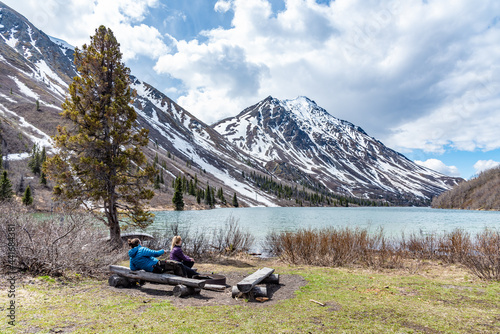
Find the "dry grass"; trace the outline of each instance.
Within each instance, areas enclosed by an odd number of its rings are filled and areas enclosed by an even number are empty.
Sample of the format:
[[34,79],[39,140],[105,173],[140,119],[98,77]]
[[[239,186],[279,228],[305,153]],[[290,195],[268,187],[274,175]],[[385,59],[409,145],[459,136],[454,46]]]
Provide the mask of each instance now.
[[440,235],[426,235],[414,233],[408,236],[402,235],[401,239],[390,239],[385,237],[382,230],[374,234],[370,234],[367,229],[353,228],[345,228],[305,229],[293,232],[272,233],[269,237],[269,252],[287,263],[303,265],[310,265],[330,267],[363,266],[374,268],[406,268],[412,275],[420,270],[422,262],[431,260],[451,264],[458,263],[464,265],[476,276],[483,279],[500,281],[500,231],[486,230],[473,236],[466,232],[459,229]]

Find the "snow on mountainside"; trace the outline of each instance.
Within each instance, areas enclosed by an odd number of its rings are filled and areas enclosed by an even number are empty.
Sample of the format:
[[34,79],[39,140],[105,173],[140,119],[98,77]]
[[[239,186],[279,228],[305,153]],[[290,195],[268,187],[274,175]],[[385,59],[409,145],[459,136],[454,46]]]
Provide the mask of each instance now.
[[260,161],[269,170],[278,174],[289,174],[293,170],[297,171],[297,177],[308,177],[326,186],[330,191],[368,198],[398,197],[414,197],[428,199],[452,187],[459,179],[446,176],[418,165],[369,136],[359,127],[334,117],[306,97],[299,97],[293,100],[280,100],[270,97],[246,109],[237,116],[223,120],[212,126],[235,145]]
[[[60,112],[72,78],[77,75],[73,62],[74,47],[59,39],[48,36],[36,28],[24,17],[0,2],[0,146],[5,162],[26,159],[35,143],[51,152],[52,146],[50,137],[56,133],[56,128],[61,122]],[[274,206],[273,197],[259,190],[241,175],[252,170],[245,164],[251,159],[235,148],[222,136],[205,124],[198,120],[159,91],[135,77],[131,77],[132,87],[137,93],[133,104],[138,114],[138,124],[150,130],[151,146],[145,151],[151,160],[156,156],[167,162],[165,170],[167,181],[180,175],[196,175],[205,185],[209,182],[212,187],[223,187],[228,198],[236,192],[242,204]],[[172,155],[172,159],[166,159],[167,155]]]
[[150,139],[163,149],[186,161],[191,161],[200,168],[210,173],[227,186],[235,190],[241,195],[253,199],[256,193],[260,193],[258,203],[268,206],[276,206],[271,198],[241,178],[241,170],[248,170],[245,161],[249,159],[242,152],[228,143],[226,139],[207,125],[197,119],[162,93],[150,85],[132,77],[133,82],[131,87],[136,90],[137,96],[134,102],[134,106],[139,116],[139,122],[142,127],[149,129]]
[[72,61],[72,55],[65,54],[57,47],[53,43],[47,35],[40,31],[21,15],[0,3],[0,117],[4,120],[0,124],[0,131],[2,131],[2,153],[12,160],[26,158],[26,151],[35,143],[51,149],[50,137],[53,133],[56,125],[54,121],[58,116],[71,78],[76,75]]

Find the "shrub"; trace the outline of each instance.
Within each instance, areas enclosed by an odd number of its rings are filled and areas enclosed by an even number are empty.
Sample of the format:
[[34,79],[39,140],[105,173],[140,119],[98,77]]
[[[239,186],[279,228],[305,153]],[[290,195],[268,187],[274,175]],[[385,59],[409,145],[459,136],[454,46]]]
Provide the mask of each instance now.
[[381,229],[378,234],[370,235],[367,229],[357,228],[353,229],[346,227],[344,228],[304,229],[295,232],[272,233],[266,237],[270,245],[266,250],[272,255],[278,256],[285,262],[296,264],[303,264],[335,267],[356,264],[363,264],[373,266],[394,266],[394,263],[389,264],[389,260],[395,260],[399,258],[399,254],[393,250],[391,245],[383,235],[383,231]]
[[[113,252],[106,241],[106,232],[97,228],[91,216],[84,214],[51,214],[44,217],[37,217],[26,209],[16,204],[10,204],[1,206],[2,214],[0,221],[0,266],[5,270],[9,265],[9,256],[13,256],[17,271],[35,275],[43,275],[60,276],[70,272],[86,276],[94,276],[106,272],[109,264],[116,262],[119,258],[123,258],[123,252]],[[15,238],[14,248],[7,248],[9,238]],[[8,254],[13,250],[15,254]]]
[[[385,237],[381,228],[377,233],[370,234],[366,229],[353,228],[325,228],[321,229],[304,229],[294,232],[270,233],[267,237],[268,246],[266,250],[270,255],[277,256],[286,263],[337,267],[357,264],[377,268],[383,267],[387,268],[402,267],[405,259],[409,263],[417,263],[417,270],[422,260],[442,260],[448,263],[459,263],[465,265],[473,274],[482,279],[500,281],[500,232],[496,231],[486,230],[471,238],[470,234],[460,229],[438,236],[434,234],[412,233],[407,237],[403,234],[401,240],[390,240]],[[413,274],[416,268],[408,268]]]
[[486,229],[482,232],[477,234],[474,242],[467,253],[462,257],[461,261],[473,274],[482,279],[500,281],[500,232]]
[[254,243],[255,239],[248,231],[243,231],[240,227],[237,219],[232,216],[230,216],[226,219],[225,226],[214,231],[211,242],[211,248],[219,254],[231,255],[235,253],[248,251]]
[[224,226],[213,230],[212,234],[208,233],[206,228],[202,230],[198,229],[193,231],[189,225],[182,226],[177,222],[168,225],[164,235],[155,234],[155,240],[151,240],[144,243],[145,246],[154,249],[164,249],[169,250],[171,245],[171,241],[174,236],[178,235],[182,236],[183,242],[183,249],[185,253],[197,259],[206,259],[221,255],[231,255],[240,252],[248,251],[252,246],[255,239],[248,231],[243,231],[240,227],[238,222],[234,217],[230,216],[226,221]]

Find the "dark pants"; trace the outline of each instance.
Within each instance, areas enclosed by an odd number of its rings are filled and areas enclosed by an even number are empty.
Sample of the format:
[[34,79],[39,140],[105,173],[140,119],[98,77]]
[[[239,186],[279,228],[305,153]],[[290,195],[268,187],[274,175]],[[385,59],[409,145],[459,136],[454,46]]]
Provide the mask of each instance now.
[[153,266],[153,273],[160,273],[158,274],[164,273],[168,271],[172,272],[172,269],[173,269],[174,274],[185,277],[192,278],[194,274],[195,275],[199,274],[194,270],[190,268],[194,265],[194,262],[190,261],[186,261],[180,262],[170,261],[176,263],[178,268],[179,266],[182,271],[182,273],[178,272],[175,268],[172,268],[172,265],[173,264],[166,262],[168,261],[160,260]]
[[192,261],[181,261],[181,262],[183,266],[185,271],[188,278],[192,278],[194,275],[198,275],[198,273],[194,270],[192,268],[194,264],[194,262]]

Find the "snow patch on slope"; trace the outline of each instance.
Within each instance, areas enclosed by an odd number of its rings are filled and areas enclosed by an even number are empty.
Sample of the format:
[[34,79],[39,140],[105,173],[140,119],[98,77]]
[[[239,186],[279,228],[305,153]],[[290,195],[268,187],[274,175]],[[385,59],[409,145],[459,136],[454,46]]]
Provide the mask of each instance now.
[[9,76],[16,84],[18,87],[21,93],[28,97],[32,98],[36,100],[39,99],[39,95],[34,92],[18,79],[17,77]]

